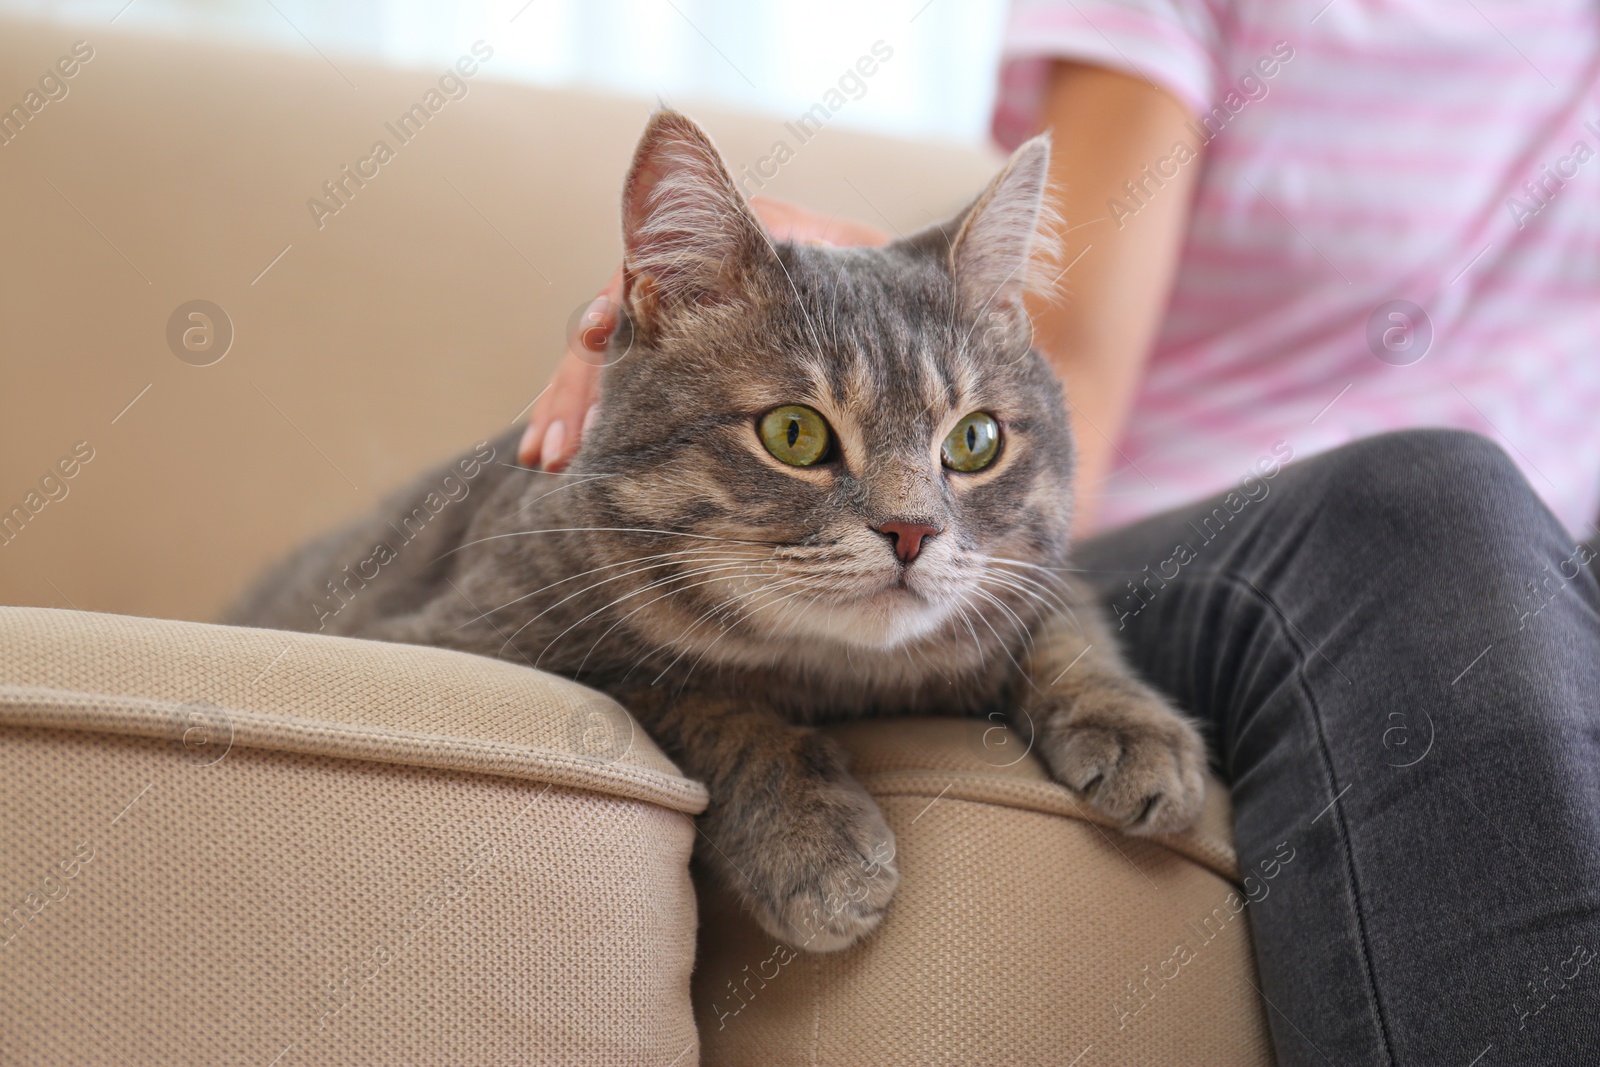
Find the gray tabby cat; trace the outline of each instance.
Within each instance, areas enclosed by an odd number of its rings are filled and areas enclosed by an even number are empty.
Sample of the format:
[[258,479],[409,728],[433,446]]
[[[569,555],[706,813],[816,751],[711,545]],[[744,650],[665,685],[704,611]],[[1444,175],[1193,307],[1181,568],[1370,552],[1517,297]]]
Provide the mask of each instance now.
[[[701,820],[701,859],[734,889],[772,936],[821,952],[848,946],[878,925],[898,882],[891,831],[834,744],[811,729],[815,722],[863,716],[1026,714],[1038,726],[1037,749],[1055,777],[1134,833],[1176,832],[1190,824],[1202,806],[1204,749],[1196,730],[1121,663],[1087,599],[1064,579],[1075,453],[1057,379],[1033,349],[1022,299],[1046,182],[1049,144],[1041,137],[1021,147],[975,203],[953,220],[878,249],[775,244],[741,197],[709,137],[685,116],[665,109],[650,120],[626,180],[623,203],[626,296],[596,419],[565,476],[516,467],[514,433],[418,483],[365,520],[307,547],[266,576],[235,613],[233,622],[456,648],[564,673],[613,694],[713,800]],[[428,509],[455,470],[477,478],[460,502]],[[417,535],[398,553],[389,544],[403,525]],[[361,561],[359,592],[347,566]]]

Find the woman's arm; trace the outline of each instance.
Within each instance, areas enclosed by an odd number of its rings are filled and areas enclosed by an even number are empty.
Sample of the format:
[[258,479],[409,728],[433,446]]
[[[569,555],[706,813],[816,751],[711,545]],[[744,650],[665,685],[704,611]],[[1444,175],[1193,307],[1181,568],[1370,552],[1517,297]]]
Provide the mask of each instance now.
[[[1178,142],[1198,151],[1185,109],[1167,92],[1145,81],[1109,69],[1059,62],[1054,69],[1042,119],[1053,138],[1051,173],[1054,204],[1062,220],[1061,267],[1068,267],[1051,297],[1034,300],[1035,344],[1048,358],[1065,385],[1079,448],[1077,533],[1081,536],[1093,527],[1100,488],[1116,465],[1116,449],[1170,292],[1172,278],[1188,220],[1189,204],[1200,160],[1191,158],[1174,176],[1148,180],[1143,170],[1172,155]],[[1123,186],[1129,181],[1146,186],[1135,201]],[[1113,197],[1135,211],[1112,213]]]

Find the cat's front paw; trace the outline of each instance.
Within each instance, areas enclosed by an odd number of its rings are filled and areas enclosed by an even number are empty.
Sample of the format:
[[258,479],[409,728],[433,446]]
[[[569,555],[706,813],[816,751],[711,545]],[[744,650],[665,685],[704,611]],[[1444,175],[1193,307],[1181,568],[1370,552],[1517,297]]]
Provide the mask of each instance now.
[[1206,756],[1203,741],[1194,727],[1153,695],[1140,695],[1093,709],[1059,709],[1045,717],[1040,743],[1041,754],[1056,779],[1083,796],[1090,804],[1117,821],[1125,832],[1136,834],[1175,833],[1191,826],[1203,807]]
[[880,925],[900,878],[894,862],[894,837],[873,800],[859,784],[848,778],[838,782],[815,783],[803,796],[787,798],[779,824],[766,828],[760,849],[749,859],[742,874],[751,881],[749,899],[758,922],[770,935],[808,952],[832,952],[848,947]]

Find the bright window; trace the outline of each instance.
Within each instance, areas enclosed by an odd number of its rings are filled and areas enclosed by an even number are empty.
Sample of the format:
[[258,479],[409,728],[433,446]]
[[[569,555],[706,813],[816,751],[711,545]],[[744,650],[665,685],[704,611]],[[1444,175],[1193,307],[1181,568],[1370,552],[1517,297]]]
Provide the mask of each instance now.
[[[113,21],[123,30],[253,42],[290,51],[319,52],[333,65],[347,57],[429,66],[450,62],[479,37],[495,47],[494,76],[548,85],[580,86],[662,100],[690,109],[697,101],[797,118],[844,81],[848,102],[830,123],[908,136],[974,141],[986,138],[1004,0],[465,0],[452,4],[431,0],[117,0],[0,0],[0,10],[85,24]],[[860,87],[845,74],[878,43],[891,54]]]

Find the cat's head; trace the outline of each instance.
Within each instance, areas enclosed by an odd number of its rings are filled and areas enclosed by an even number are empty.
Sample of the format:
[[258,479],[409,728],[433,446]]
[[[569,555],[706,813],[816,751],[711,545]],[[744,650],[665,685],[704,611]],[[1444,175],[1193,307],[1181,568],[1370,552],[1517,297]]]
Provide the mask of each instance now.
[[1023,297],[1035,248],[1050,149],[1043,137],[1023,145],[974,203],[950,221],[878,248],[837,248],[774,242],[756,219],[707,135],[684,115],[665,109],[651,118],[623,188],[625,310],[603,378],[601,409],[572,470],[596,521],[595,553],[611,563],[634,558],[642,569],[627,584],[659,583],[632,598],[630,626],[656,641],[746,663],[799,649],[807,657],[955,642],[972,652],[998,636],[1020,642],[1019,628],[1061,601],[1060,574],[1071,516],[1072,441],[1057,379],[1033,349]]

